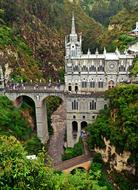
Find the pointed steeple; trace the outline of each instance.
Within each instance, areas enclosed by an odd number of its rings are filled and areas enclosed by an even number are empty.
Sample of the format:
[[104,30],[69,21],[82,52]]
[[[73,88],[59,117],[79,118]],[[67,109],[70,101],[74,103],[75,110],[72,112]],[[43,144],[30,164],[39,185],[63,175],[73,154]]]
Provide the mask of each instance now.
[[75,44],[78,40],[78,36],[76,32],[75,25],[75,21],[74,12],[72,15],[72,23],[70,36],[70,40],[71,42],[75,42]]
[[72,14],[72,23],[71,34],[76,34],[75,23],[74,11]]

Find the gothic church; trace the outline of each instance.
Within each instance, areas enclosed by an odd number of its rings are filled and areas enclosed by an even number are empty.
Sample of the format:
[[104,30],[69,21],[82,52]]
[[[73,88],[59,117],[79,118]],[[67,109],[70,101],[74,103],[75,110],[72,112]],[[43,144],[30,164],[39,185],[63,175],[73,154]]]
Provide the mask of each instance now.
[[82,37],[77,35],[75,28],[75,20],[73,15],[72,20],[72,26],[70,35],[65,38],[65,91],[67,94],[66,103],[67,119],[66,123],[67,131],[67,145],[72,148],[76,142],[78,142],[80,136],[82,131],[87,125],[88,123],[92,123],[96,118],[100,110],[104,108],[108,103],[108,101],[104,99],[104,91],[112,88],[121,82],[125,81],[129,81],[129,70],[133,63],[134,55],[131,55],[126,52],[122,54],[118,49],[112,53],[108,53],[105,48],[103,54],[101,54],[96,50],[95,54],[91,54],[89,49],[87,54],[83,54],[82,49]]

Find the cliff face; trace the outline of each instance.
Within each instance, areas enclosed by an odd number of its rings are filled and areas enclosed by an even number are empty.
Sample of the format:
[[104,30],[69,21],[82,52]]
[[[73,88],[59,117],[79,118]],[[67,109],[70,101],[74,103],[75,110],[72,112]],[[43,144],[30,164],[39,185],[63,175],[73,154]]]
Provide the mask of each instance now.
[[95,146],[95,152],[100,153],[101,153],[102,157],[104,162],[109,164],[110,165],[110,169],[109,172],[114,171],[112,170],[116,170],[120,172],[125,171],[131,172],[130,173],[130,174],[134,174],[135,176],[135,169],[134,165],[130,165],[129,166],[128,161],[131,155],[131,152],[127,151],[123,151],[123,153],[119,154],[118,152],[117,154],[116,147],[112,145],[111,146],[110,140],[106,140],[106,138],[104,138],[105,147],[104,149],[96,148]]

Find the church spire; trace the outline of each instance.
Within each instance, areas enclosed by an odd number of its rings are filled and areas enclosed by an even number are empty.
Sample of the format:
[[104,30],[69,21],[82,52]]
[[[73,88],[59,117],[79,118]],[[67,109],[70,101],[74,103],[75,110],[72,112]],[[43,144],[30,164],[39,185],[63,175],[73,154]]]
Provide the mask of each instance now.
[[72,23],[71,34],[76,34],[75,23],[74,11],[72,14]]

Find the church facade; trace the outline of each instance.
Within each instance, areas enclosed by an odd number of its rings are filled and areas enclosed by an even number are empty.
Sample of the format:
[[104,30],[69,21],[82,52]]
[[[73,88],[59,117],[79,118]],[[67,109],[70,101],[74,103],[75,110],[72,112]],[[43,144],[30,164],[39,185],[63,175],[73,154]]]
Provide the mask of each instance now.
[[73,15],[72,22],[72,26],[70,35],[65,38],[65,92],[67,93],[66,97],[67,122],[66,120],[67,136],[67,145],[72,148],[76,142],[77,143],[81,134],[88,123],[92,123],[96,118],[100,110],[107,106],[108,101],[104,99],[104,92],[109,89],[115,87],[118,83],[130,80],[129,75],[130,74],[129,70],[133,63],[134,55],[131,55],[126,52],[122,54],[118,49],[112,53],[108,53],[105,48],[102,55],[96,50],[95,54],[91,54],[89,49],[87,54],[83,54],[82,49],[82,37],[77,35],[75,28],[75,20]]

